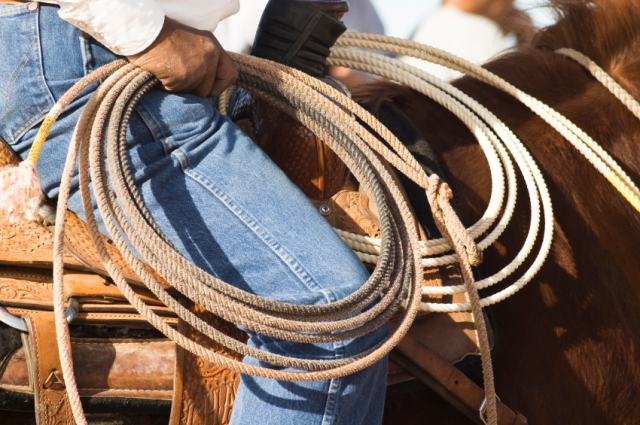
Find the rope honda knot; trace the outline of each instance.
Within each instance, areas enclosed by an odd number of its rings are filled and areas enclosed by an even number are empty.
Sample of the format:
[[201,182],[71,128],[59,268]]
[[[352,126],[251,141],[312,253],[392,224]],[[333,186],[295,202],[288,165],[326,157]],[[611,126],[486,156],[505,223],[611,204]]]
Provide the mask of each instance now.
[[478,266],[483,260],[482,252],[459,219],[450,202],[453,197],[453,193],[449,185],[443,181],[435,174],[429,176],[428,182],[429,184],[426,192],[431,208],[438,227],[445,237],[447,232],[453,239],[453,243],[458,240],[464,249],[468,263],[472,266]]
[[442,212],[437,201],[437,197],[440,187],[442,183],[438,175],[433,174],[428,177],[428,185],[426,191],[427,198],[430,204],[433,214],[441,214]]
[[445,182],[440,182],[439,184],[438,193],[439,199],[444,202],[449,202],[453,197],[453,193],[449,185]]
[[17,166],[9,166],[5,167],[0,170],[0,221],[9,224],[18,223],[24,221],[33,221],[37,219],[39,207],[44,198],[41,190],[36,168],[33,162],[27,160],[22,162]]
[[483,253],[477,246],[475,242],[469,246],[465,245],[466,254],[470,265],[473,266],[477,266],[481,264],[483,260]]

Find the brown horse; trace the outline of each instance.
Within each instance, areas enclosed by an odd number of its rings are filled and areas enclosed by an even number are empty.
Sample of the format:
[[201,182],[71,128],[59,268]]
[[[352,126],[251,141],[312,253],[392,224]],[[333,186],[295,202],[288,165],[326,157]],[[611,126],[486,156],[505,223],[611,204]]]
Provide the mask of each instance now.
[[[512,129],[532,153],[544,175],[553,200],[555,215],[555,238],[551,254],[535,279],[523,291],[491,308],[498,340],[494,356],[497,393],[504,403],[525,415],[531,424],[640,424],[640,245],[640,216],[565,139],[517,100],[467,76],[453,84],[490,109]],[[605,148],[636,183],[640,181],[640,121],[576,62],[553,52],[565,46],[579,51],[592,58],[636,98],[640,100],[640,3],[636,0],[556,0],[559,22],[539,33],[530,46],[522,46],[487,64],[486,68],[565,115]],[[462,220],[467,226],[477,221],[488,203],[491,185],[488,165],[474,137],[458,119],[433,101],[409,89],[388,83],[362,89],[357,98],[371,102],[391,101],[409,117],[437,153],[453,191]],[[424,390],[415,394],[389,395],[385,421],[390,424],[461,424],[470,422]],[[521,189],[520,206],[506,233],[486,252],[481,271],[487,277],[505,265],[522,245],[529,220],[525,193]]]

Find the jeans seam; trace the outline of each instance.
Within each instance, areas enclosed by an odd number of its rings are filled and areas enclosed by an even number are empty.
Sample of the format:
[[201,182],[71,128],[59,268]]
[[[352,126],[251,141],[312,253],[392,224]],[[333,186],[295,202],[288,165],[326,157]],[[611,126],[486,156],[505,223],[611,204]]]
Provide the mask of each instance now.
[[156,120],[153,114],[148,112],[144,107],[140,101],[134,108],[140,117],[147,127],[155,141],[159,141],[163,148],[164,154],[168,156],[171,154],[171,147],[168,141],[172,138],[163,136],[160,123]]
[[[321,425],[332,425],[335,423],[337,416],[336,412],[337,408],[337,399],[343,383],[343,378],[333,378],[329,381],[329,385],[327,393],[327,399],[322,419]],[[337,341],[333,343],[334,351],[334,358],[342,358],[345,356],[344,347],[345,341]]]
[[336,402],[337,396],[339,392],[339,388],[342,384],[342,378],[333,378],[329,381],[329,385],[327,393],[327,399],[324,412],[322,418],[321,425],[332,425],[335,423],[336,415]]
[[[42,80],[42,86],[46,89],[49,99],[52,104],[56,103],[53,95],[51,92],[44,76],[44,72],[42,52],[40,37],[40,27],[39,22],[40,16],[39,11],[35,18],[36,22],[35,28],[36,34],[32,43],[33,47],[30,46],[31,53],[27,52],[21,61],[23,65],[19,68],[21,72],[14,71],[15,76],[14,80],[14,84],[20,74],[29,60],[36,52],[39,56],[40,76]],[[8,136],[14,143],[24,135],[27,131],[44,118],[49,111],[45,110],[35,115],[24,123],[24,124],[13,131],[13,134]],[[7,90],[7,94],[11,92],[12,88]],[[9,100],[10,95],[4,97]]]
[[34,54],[36,50],[38,38],[38,35],[36,34],[33,39],[27,50],[20,60],[19,64],[14,70],[8,81],[6,86],[4,88],[0,88],[0,92],[2,92],[3,96],[7,100],[11,98],[11,94],[13,90],[14,85],[22,71],[25,67],[29,60]]
[[25,123],[14,131],[12,135],[8,136],[11,143],[15,143],[29,130],[46,116],[49,111],[45,110],[46,111],[41,112],[25,122]]
[[284,248],[277,241],[269,232],[258,224],[257,220],[237,204],[211,181],[190,166],[186,155],[178,149],[170,154],[178,160],[184,173],[195,181],[199,183],[208,190],[220,201],[260,239],[289,268],[298,279],[302,283],[310,290],[319,292],[323,295],[327,302],[333,302],[338,300],[333,292],[320,286],[306,269],[297,261],[295,257]]
[[45,77],[44,66],[44,59],[42,51],[42,47],[40,31],[40,8],[38,8],[38,13],[36,17],[37,22],[36,27],[38,42],[38,51],[40,66],[40,73],[43,85],[46,89],[50,97],[50,99],[55,105],[56,101],[48,85]]

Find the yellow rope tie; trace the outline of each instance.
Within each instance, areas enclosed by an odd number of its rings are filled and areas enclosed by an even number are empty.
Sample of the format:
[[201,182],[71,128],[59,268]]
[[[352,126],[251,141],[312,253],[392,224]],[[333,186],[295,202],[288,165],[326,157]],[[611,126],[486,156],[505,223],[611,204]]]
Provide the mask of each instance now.
[[617,174],[612,171],[605,176],[610,183],[639,213],[640,211],[640,198],[633,193],[629,188],[620,178]]
[[55,116],[47,115],[41,125],[30,150],[27,159],[29,161],[35,166],[41,153],[42,149],[47,138],[53,125],[56,121],[57,117]]
[[92,84],[101,79],[126,66],[134,67],[125,60],[117,60],[109,64],[103,66],[77,82],[63,95],[51,109],[43,121],[35,138],[27,158],[34,166],[36,165],[42,150],[53,125],[66,107],[83,91]]

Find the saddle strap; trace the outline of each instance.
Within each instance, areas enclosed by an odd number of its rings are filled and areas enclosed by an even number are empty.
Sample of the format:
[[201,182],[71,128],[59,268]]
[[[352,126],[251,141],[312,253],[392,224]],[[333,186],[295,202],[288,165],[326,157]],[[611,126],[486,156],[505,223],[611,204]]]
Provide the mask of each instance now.
[[[196,425],[205,424],[228,425],[230,421],[232,410],[240,380],[240,374],[200,358],[176,345],[176,368],[174,384],[174,396],[171,413],[170,425]],[[241,341],[246,342],[247,335],[231,324],[213,315],[197,304],[191,304],[190,310],[224,333]],[[204,346],[234,359],[241,360],[241,356],[228,350],[200,333],[183,321],[179,320],[178,330],[187,337]]]
[[[483,409],[485,397],[485,391],[455,367],[410,335],[404,337],[394,351],[390,354],[390,358],[416,377],[476,424],[482,425],[487,423],[483,417]],[[513,411],[499,400],[497,402],[498,425],[527,425],[527,419],[519,413]]]
[[34,395],[35,412],[37,425],[75,425],[64,381],[58,350],[53,312],[32,312],[23,316],[29,330],[29,334],[23,334],[22,338],[26,353],[29,375],[29,379]]
[[[156,406],[160,403],[170,402],[173,396],[173,391],[175,360],[175,347],[173,342],[163,339],[87,338],[72,338],[72,348],[74,364],[74,371],[78,384],[80,396],[84,398],[107,399],[102,405],[112,405],[115,410],[124,403],[117,403],[116,399],[126,400],[130,407],[134,399],[148,401],[147,407]],[[31,371],[38,369],[31,358],[27,360],[24,347],[20,347],[0,361],[0,390],[33,395],[33,390],[29,376]]]
[[[72,297],[79,302],[80,308],[74,319],[74,324],[93,323],[91,324],[121,325],[139,327],[150,327],[147,322],[126,300],[116,287],[101,276],[68,270],[66,270],[63,281],[66,302]],[[51,311],[53,307],[53,282],[50,269],[31,268],[0,266],[0,306],[5,307],[12,315],[19,315],[36,311]],[[148,290],[136,286],[134,289],[153,311],[162,317],[171,325],[177,325],[177,319],[172,311],[160,303]]]

